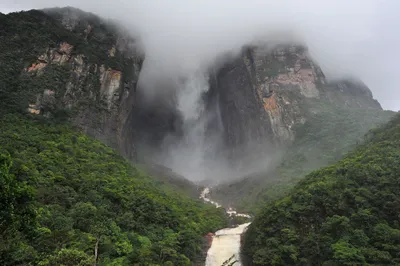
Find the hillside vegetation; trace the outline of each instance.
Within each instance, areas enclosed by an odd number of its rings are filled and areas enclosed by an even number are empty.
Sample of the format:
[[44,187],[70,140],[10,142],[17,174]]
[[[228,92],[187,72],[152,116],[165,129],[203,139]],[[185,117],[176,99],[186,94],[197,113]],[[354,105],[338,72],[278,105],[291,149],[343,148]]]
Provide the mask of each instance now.
[[214,191],[213,198],[230,203],[237,203],[238,208],[243,211],[250,211],[255,213],[266,203],[277,199],[288,193],[299,180],[312,171],[336,162],[357,146],[363,142],[364,136],[370,129],[386,123],[396,114],[391,111],[383,111],[378,109],[354,108],[342,106],[337,106],[331,103],[318,100],[303,104],[308,107],[305,124],[295,124],[294,131],[296,136],[294,142],[289,146],[285,148],[285,152],[277,165],[271,165],[269,171],[251,175],[235,183],[220,186]]
[[110,148],[84,135],[74,132],[69,125],[56,124],[45,120],[37,120],[20,115],[9,114],[0,117],[0,183],[0,265],[94,265],[96,249],[98,256],[98,265],[183,265],[187,265],[200,254],[201,236],[225,226],[226,222],[223,210],[193,200],[154,181],[148,176],[132,166]]
[[399,222],[400,204],[400,115],[396,115],[387,125],[370,131],[366,137],[366,141],[342,160],[332,165],[309,174],[295,186],[288,196],[264,206],[262,211],[255,219],[245,236],[245,243],[242,251],[254,265],[400,265],[400,226]]
[[[68,82],[74,77],[70,64],[49,64],[39,72],[26,71],[43,54],[49,49],[59,47],[60,43],[66,42],[74,47],[72,55],[83,54],[85,63],[104,66],[122,72],[124,82],[129,82],[133,58],[124,57],[117,49],[114,56],[109,56],[109,51],[118,40],[118,32],[114,26],[106,23],[92,14],[69,8],[48,10],[44,12],[35,10],[4,15],[0,13],[0,182],[0,265],[95,265],[147,265],[189,265],[202,254],[203,236],[227,225],[224,211],[189,198],[185,192],[193,187],[186,183],[173,187],[169,186],[167,181],[157,181],[129,163],[110,148],[87,136],[79,133],[79,129],[71,126],[70,119],[79,108],[95,110],[97,116],[106,108],[99,92],[99,74],[89,70],[84,78],[79,78],[76,108],[66,109],[63,100]],[[36,100],[47,89],[55,93],[52,107],[42,111],[45,115],[27,115],[28,105]],[[77,24],[71,31],[62,24],[65,12],[73,12],[84,19],[71,21]]]

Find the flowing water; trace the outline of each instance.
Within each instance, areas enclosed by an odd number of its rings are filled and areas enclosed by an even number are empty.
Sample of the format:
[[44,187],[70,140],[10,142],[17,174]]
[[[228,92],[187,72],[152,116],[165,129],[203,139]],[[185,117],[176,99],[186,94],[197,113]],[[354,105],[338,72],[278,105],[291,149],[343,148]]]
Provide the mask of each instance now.
[[[237,266],[243,265],[241,263],[240,256],[241,234],[245,232],[250,223],[245,223],[233,228],[228,228],[222,229],[216,232],[213,238],[212,244],[210,248],[207,253],[206,266],[220,266],[224,265]],[[216,202],[212,201],[208,196],[210,192],[210,188],[205,188],[202,192],[200,196],[201,199],[216,206],[217,207],[222,206]],[[245,216],[249,216],[245,214],[239,214],[231,211],[231,213],[227,212],[230,215],[234,215]]]
[[240,261],[240,244],[241,234],[243,233],[250,223],[242,224],[235,228],[227,228],[220,230],[216,232],[210,249],[208,250],[206,262],[206,266],[216,266],[226,265],[232,265],[237,266],[242,265]]

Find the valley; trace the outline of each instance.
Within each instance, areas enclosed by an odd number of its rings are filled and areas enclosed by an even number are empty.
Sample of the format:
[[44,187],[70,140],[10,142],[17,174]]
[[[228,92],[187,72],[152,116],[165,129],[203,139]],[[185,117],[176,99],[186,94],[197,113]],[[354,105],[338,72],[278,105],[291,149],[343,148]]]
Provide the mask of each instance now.
[[177,67],[180,57],[167,61],[169,51],[163,47],[160,59],[147,51],[142,36],[134,35],[127,25],[70,7],[25,11],[0,15],[0,265],[160,265],[250,266],[261,265],[396,265],[400,263],[399,188],[400,115],[394,111],[384,110],[367,85],[355,77],[328,78],[305,44],[298,42],[267,42],[245,43],[233,53],[221,54],[203,64],[187,64]]

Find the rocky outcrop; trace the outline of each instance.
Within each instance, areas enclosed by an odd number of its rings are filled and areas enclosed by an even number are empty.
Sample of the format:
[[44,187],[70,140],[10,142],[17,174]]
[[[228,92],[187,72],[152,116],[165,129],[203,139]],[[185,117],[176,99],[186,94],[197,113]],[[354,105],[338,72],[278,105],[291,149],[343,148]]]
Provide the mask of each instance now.
[[[129,155],[133,154],[132,149],[132,135],[127,120],[133,107],[137,82],[143,58],[135,49],[135,41],[122,32],[113,33],[114,37],[107,40],[103,37],[112,34],[106,30],[112,26],[100,26],[103,22],[94,15],[70,8],[46,10],[46,12],[60,21],[65,28],[81,39],[76,45],[68,42],[68,38],[59,42],[55,47],[49,47],[24,69],[30,80],[53,80],[63,76],[67,77],[61,87],[41,90],[27,107],[29,112],[36,115],[43,115],[50,118],[57,112],[61,110],[69,113],[71,121],[84,132],[120,150],[124,153],[129,145]],[[90,45],[93,39],[96,43],[96,49]],[[85,44],[78,43],[83,39]],[[130,132],[122,132],[126,129]],[[99,40],[104,41],[99,44]]]
[[118,101],[120,94],[119,90],[121,86],[121,75],[122,75],[121,71],[114,70],[109,68],[106,70],[103,64],[100,67],[100,84],[101,82],[100,91],[101,95],[103,95],[107,103],[108,108],[110,109],[113,103],[115,103]]
[[306,122],[310,103],[326,101],[340,106],[381,109],[379,103],[373,99],[371,91],[360,82],[352,80],[339,81],[331,83],[327,82],[323,73],[319,66],[312,61],[305,47],[296,45],[282,45],[269,48],[259,47],[249,47],[243,50],[241,56],[230,62],[217,72],[211,86],[214,94],[218,95],[224,129],[226,145],[233,155],[242,152],[242,147],[247,144],[256,143],[255,148],[266,149],[260,144],[270,142],[280,145],[288,144],[294,140],[295,136],[293,125]]
[[71,53],[73,49],[73,46],[65,42],[59,43],[59,47],[55,48],[48,48],[45,53],[39,56],[36,62],[32,63],[32,65],[25,70],[28,72],[36,72],[36,74],[41,74],[43,69],[50,64],[57,64],[61,65],[66,63],[70,60],[71,56]]
[[262,143],[265,138],[272,134],[271,123],[267,113],[263,111],[263,106],[262,102],[258,100],[258,94],[254,82],[253,77],[248,74],[245,62],[245,55],[241,58],[239,58],[219,70],[211,81],[210,92],[219,102],[220,115],[224,130],[224,134],[223,139],[228,150],[228,156],[232,158],[236,156],[240,157],[240,153],[243,152],[242,147],[247,146],[248,143]]

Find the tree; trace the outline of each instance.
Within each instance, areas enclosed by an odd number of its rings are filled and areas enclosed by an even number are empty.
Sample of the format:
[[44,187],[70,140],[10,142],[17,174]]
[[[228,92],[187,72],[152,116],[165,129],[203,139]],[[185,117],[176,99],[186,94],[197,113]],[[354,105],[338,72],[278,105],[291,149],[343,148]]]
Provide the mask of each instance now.
[[[27,258],[31,259],[35,252],[32,251],[30,246],[26,242],[27,238],[34,236],[32,232],[36,224],[36,214],[32,205],[33,197],[33,188],[27,184],[24,180],[19,180],[11,171],[13,163],[11,156],[6,152],[1,151],[1,146],[0,149],[0,263],[7,266],[12,261],[23,261]],[[25,254],[17,252],[21,250],[26,250]]]

